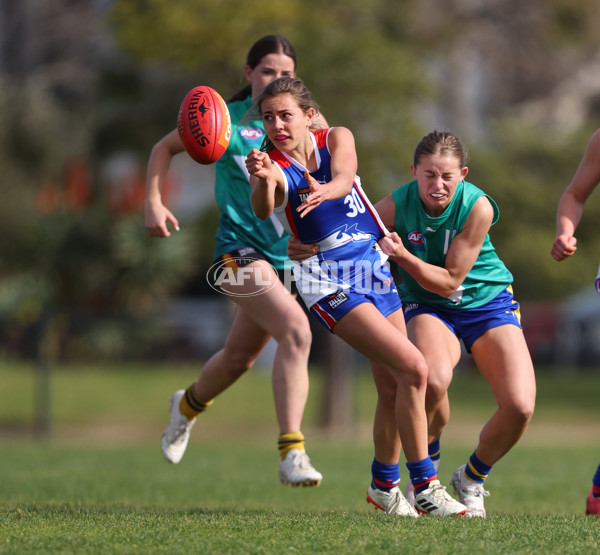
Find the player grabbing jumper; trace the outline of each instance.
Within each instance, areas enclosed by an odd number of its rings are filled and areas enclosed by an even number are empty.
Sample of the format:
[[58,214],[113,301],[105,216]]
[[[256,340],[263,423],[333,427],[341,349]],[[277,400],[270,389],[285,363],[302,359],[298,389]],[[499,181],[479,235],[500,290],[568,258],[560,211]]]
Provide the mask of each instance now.
[[[319,254],[293,266],[299,292],[308,308],[322,324],[370,360],[378,392],[382,382],[393,384],[394,392],[389,417],[403,441],[411,482],[415,489],[415,506],[418,512],[444,516],[465,513],[466,508],[449,496],[439,481],[427,451],[427,423],[425,409],[427,366],[422,355],[406,337],[401,305],[386,260],[377,245],[385,230],[360,185],[353,135],[347,128],[339,127],[310,131],[317,109],[301,79],[283,77],[268,84],[254,102],[262,118],[268,139],[261,150],[253,149],[245,162],[252,177],[252,205],[259,218],[266,219],[275,214],[284,226],[301,241],[319,244]],[[383,473],[380,480],[385,490],[370,486],[368,496],[374,504],[395,514],[418,516],[397,488],[398,477]]]
[[[394,232],[379,241],[383,250],[398,264],[403,283],[398,288],[403,304],[409,337],[424,355],[429,369],[426,399],[429,444],[428,451],[437,471],[440,463],[440,439],[450,413],[447,390],[461,355],[460,339],[472,354],[479,369],[494,391],[499,407],[481,432],[478,446],[468,461],[453,474],[451,482],[470,516],[486,517],[483,496],[489,495],[483,485],[492,467],[517,441],[525,430],[533,413],[536,389],[533,367],[520,324],[518,303],[514,300],[511,288],[512,276],[496,254],[488,235],[489,227],[499,218],[495,201],[464,179],[468,173],[463,147],[454,135],[435,131],[424,137],[416,147],[411,171],[415,180],[401,187],[377,203],[376,208],[384,224]],[[381,394],[375,428],[380,431],[375,440],[382,457],[393,467],[399,459],[401,448],[392,418],[395,384],[389,378],[381,387],[388,395]],[[291,237],[289,251],[293,259],[311,254]],[[410,503],[414,494],[409,484],[406,495]]]
[[489,228],[498,220],[498,209],[494,201],[480,189],[465,181],[468,170],[462,145],[452,133],[434,131],[423,138],[416,147],[411,170],[414,180],[399,188],[379,202],[376,207],[383,221],[393,232],[379,242],[382,248],[398,266],[402,281],[399,290],[403,303],[409,337],[425,356],[429,369],[426,401],[429,429],[429,453],[439,460],[439,442],[450,412],[447,390],[461,355],[460,339],[472,355],[478,368],[494,392],[498,408],[481,431],[478,444],[467,462],[453,474],[451,482],[470,516],[486,517],[483,496],[488,494],[483,485],[493,465],[511,449],[523,434],[533,414],[536,388],[533,366],[520,323],[519,305],[512,296],[513,277],[498,257],[489,239]]
[[[582,216],[584,206],[588,198],[600,181],[600,128],[592,134],[588,142],[584,155],[572,180],[562,195],[558,206],[556,226],[556,237],[551,250],[552,257],[559,262],[575,254],[577,241],[574,234]],[[600,463],[593,477],[592,486],[586,501],[586,514],[600,515]],[[600,266],[595,281],[596,290],[600,293]]]
[[[280,455],[279,476],[281,483],[296,486],[319,486],[323,476],[313,468],[305,451],[301,423],[309,388],[307,365],[311,343],[311,334],[308,319],[295,297],[288,292],[271,266],[282,270],[287,257],[286,248],[288,236],[277,222],[257,219],[250,205],[250,187],[244,161],[246,154],[262,143],[264,132],[261,120],[248,121],[244,118],[255,96],[272,80],[285,75],[295,76],[296,56],[292,45],[283,36],[269,35],[258,40],[249,50],[244,73],[248,86],[233,97],[228,104],[232,122],[231,140],[226,152],[216,165],[215,195],[221,212],[216,238],[215,261],[225,261],[232,270],[247,266],[241,283],[223,283],[221,288],[237,305],[233,323],[224,346],[207,361],[195,383],[174,393],[170,400],[171,420],[162,437],[162,451],[168,462],[179,463],[186,449],[191,429],[198,415],[252,366],[272,336],[278,343],[273,366],[272,381],[276,413],[280,431],[278,443]],[[153,146],[148,164],[145,221],[147,232],[154,237],[170,237],[169,224],[178,230],[178,221],[161,200],[161,190],[173,156],[185,150],[176,128]],[[264,282],[275,284],[266,292],[255,294],[264,289]],[[263,272],[259,283],[259,270]]]

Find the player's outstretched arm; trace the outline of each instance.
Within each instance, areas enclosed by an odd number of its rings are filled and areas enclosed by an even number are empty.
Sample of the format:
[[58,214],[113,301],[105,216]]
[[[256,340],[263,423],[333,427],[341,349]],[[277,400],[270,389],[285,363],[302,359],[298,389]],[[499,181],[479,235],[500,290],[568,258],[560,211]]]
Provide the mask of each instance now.
[[162,201],[162,190],[173,156],[185,150],[176,129],[169,133],[156,143],[152,149],[147,166],[146,180],[145,225],[148,235],[155,237],[168,237],[172,234],[167,224],[170,223],[173,229],[178,230],[179,226],[177,219],[164,205]]
[[559,262],[575,254],[577,247],[577,240],[574,236],[575,231],[581,219],[585,202],[600,181],[600,128],[592,136],[588,142],[586,150],[572,181],[562,195],[557,209],[556,236],[551,251],[552,257]]

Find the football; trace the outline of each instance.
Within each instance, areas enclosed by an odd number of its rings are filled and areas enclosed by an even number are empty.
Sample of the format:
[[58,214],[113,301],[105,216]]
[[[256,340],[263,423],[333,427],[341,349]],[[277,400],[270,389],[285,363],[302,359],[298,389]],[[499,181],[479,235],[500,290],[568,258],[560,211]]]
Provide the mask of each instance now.
[[192,159],[201,164],[206,165],[214,163],[222,157],[229,144],[231,133],[231,121],[229,111],[225,102],[217,91],[207,86],[197,86],[190,90],[183,99],[179,111],[177,121],[177,129],[185,149]]

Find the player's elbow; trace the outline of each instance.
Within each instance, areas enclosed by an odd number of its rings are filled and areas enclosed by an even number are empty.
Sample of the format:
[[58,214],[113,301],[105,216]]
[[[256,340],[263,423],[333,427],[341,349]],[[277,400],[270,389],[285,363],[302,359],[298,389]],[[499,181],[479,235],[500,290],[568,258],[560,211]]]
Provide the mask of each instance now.
[[442,297],[446,298],[450,298],[456,293],[456,289],[454,290],[446,289],[442,289],[444,290],[440,290],[436,291],[437,294]]
[[262,204],[256,203],[252,203],[252,207],[255,214],[259,219],[264,220],[268,219],[273,211],[269,209],[269,208]]
[[436,291],[437,294],[445,298],[451,298],[456,295],[459,288],[461,284],[453,281],[441,285],[438,291]]
[[253,207],[253,210],[255,214],[258,218],[262,220],[266,220],[269,216],[263,209]]

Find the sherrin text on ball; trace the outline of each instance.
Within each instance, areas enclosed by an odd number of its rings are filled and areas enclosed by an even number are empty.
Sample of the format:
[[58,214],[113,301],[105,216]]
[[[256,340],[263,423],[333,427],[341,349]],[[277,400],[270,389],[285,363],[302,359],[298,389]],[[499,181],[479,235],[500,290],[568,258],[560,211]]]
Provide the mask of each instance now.
[[179,111],[177,122],[177,126],[180,137],[187,153],[197,162],[204,165],[212,164],[221,158],[225,152],[229,144],[231,133],[231,121],[228,107],[219,93],[210,87],[206,86],[197,86],[190,90],[183,99]]

